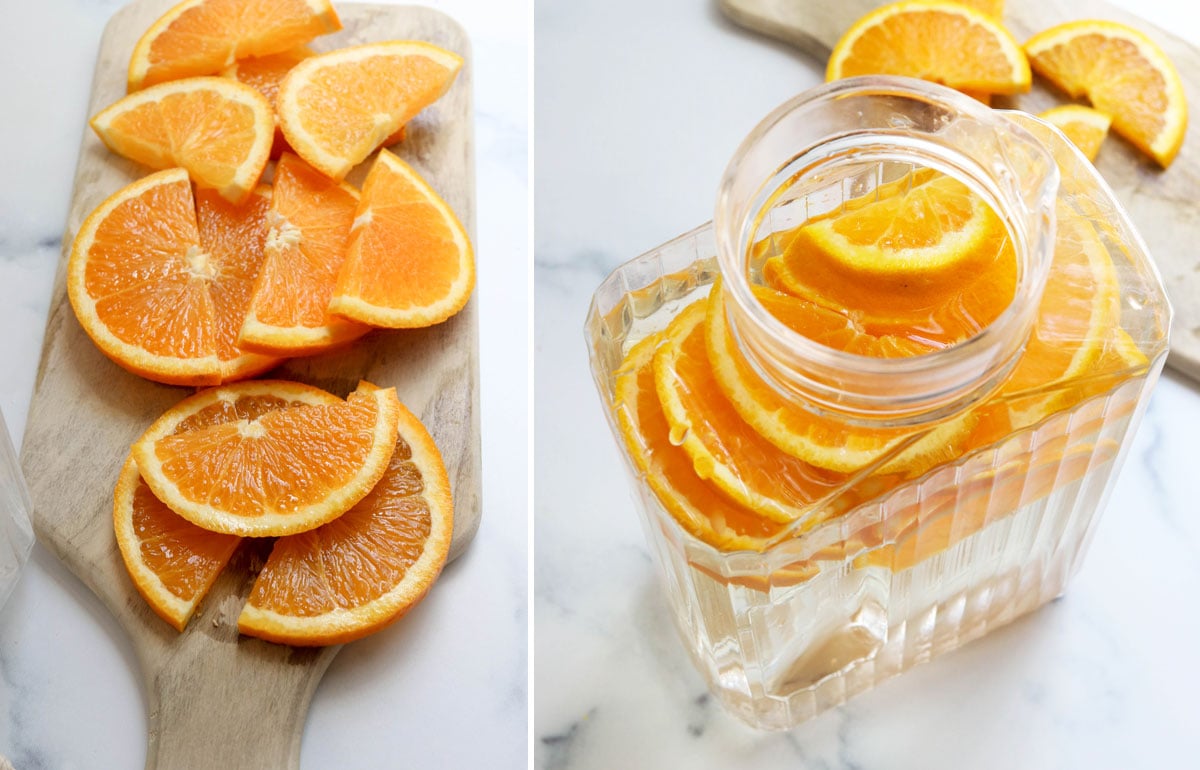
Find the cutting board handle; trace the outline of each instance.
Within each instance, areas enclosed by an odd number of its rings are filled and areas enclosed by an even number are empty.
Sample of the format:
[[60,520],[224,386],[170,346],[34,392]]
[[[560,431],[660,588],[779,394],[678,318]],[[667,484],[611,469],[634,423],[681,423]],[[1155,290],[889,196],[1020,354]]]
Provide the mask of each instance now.
[[[321,675],[339,648],[297,649],[242,638],[236,645],[198,645],[194,657],[186,648],[159,665],[147,682],[149,725],[146,770],[196,770],[204,767],[225,770],[296,770],[299,766],[301,738],[309,702]],[[213,648],[223,651],[214,657]]]
[[794,45],[815,57],[823,59],[847,29],[851,21],[882,5],[881,0],[839,0],[835,3],[799,2],[792,0],[719,0],[726,15],[740,25]]

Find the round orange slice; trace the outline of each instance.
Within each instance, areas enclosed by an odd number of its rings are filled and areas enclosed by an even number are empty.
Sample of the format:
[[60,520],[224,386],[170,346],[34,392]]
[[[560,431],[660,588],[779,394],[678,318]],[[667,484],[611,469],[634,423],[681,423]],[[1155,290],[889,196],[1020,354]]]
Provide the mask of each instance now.
[[449,479],[439,451],[424,426],[401,405],[395,450],[382,478],[365,498],[337,519],[311,531],[278,539],[239,618],[238,625],[242,633],[275,642],[305,646],[344,643],[375,632],[402,616],[425,596],[446,562],[453,526],[453,509]]
[[[136,463],[131,456],[124,464],[114,494],[114,531],[120,553],[133,583],[155,613],[181,632],[241,542],[238,536],[210,532],[183,519],[157,499],[141,477]],[[161,436],[241,419],[255,419],[268,411],[298,404],[336,404],[340,399],[319,389],[297,383],[277,381],[253,381],[206,390],[185,399],[159,417],[148,433]]]
[[616,375],[614,397],[618,428],[638,472],[642,474],[662,505],[683,528],[704,542],[724,550],[763,550],[772,538],[780,534],[786,526],[760,515],[731,499],[711,482],[700,478],[694,471],[693,462],[683,449],[670,441],[670,429],[656,391],[653,363],[654,354],[662,339],[661,332],[644,339],[631,349]]
[[151,380],[177,385],[211,385],[256,374],[273,366],[279,359],[248,353],[233,344],[262,254],[269,189],[261,186],[239,207],[203,191],[195,198],[185,170],[173,169],[150,175],[112,194],[84,221],[72,245],[67,274],[67,293],[80,324],[100,349],[119,366]]
[[1109,116],[1097,110],[1081,105],[1064,105],[1040,113],[1038,117],[1059,128],[1076,147],[1090,160],[1095,160],[1112,122]]
[[268,161],[274,133],[274,116],[266,99],[254,88],[226,78],[207,77],[188,79],[166,83],[126,96],[93,117],[89,124],[110,150],[154,169],[181,167],[186,169],[198,186],[218,190],[222,196],[234,203],[241,202],[257,184]]
[[[671,444],[680,446],[691,459],[697,476],[711,481],[732,499],[775,522],[788,523],[805,517],[813,508],[813,504],[846,482],[845,476],[820,470],[778,449],[745,422],[722,393],[713,376],[705,342],[706,300],[700,299],[678,314],[667,328],[654,360],[655,385],[670,431]],[[827,506],[823,511],[831,516],[835,506]]]
[[1073,97],[1086,97],[1094,107],[1111,117],[1114,130],[1165,168],[1170,165],[1182,145],[1187,125],[1187,109],[1184,88],[1178,72],[1166,55],[1149,37],[1137,30],[1116,22],[1100,20],[1079,20],[1057,26],[1035,35],[1024,46],[1034,71]]
[[360,194],[347,184],[328,179],[291,153],[285,153],[277,164],[268,220],[270,227],[265,243],[265,254],[238,334],[238,346],[272,355],[291,356],[318,353],[362,336],[370,327],[330,315],[328,308],[346,252]]
[[377,390],[361,389],[334,405],[304,405],[275,410],[260,416],[161,437],[149,433],[133,445],[132,455],[154,495],[187,520],[212,531],[247,536],[277,536],[310,530],[342,515],[366,495],[385,472],[395,446],[400,407],[394,389]]
[[980,10],[949,0],[906,0],[882,6],[859,19],[836,43],[827,65],[827,80],[874,74],[907,76],[933,81],[953,88],[992,94],[1012,94],[1028,91],[1031,83],[1029,64],[1020,46],[1000,22]]
[[342,25],[329,0],[185,0],[170,9],[152,24],[135,45],[129,65],[128,88],[130,92],[165,81],[195,76],[216,74],[238,59],[277,53],[302,45],[320,35],[340,30]]
[[346,253],[329,306],[329,312],[361,323],[390,328],[418,328],[440,323],[460,311],[468,300],[475,284],[473,249],[463,226],[447,203],[407,164],[386,150],[380,152],[366,179]]
[[276,106],[282,130],[290,146],[310,164],[332,178],[341,179],[427,106],[439,99],[451,86],[464,62],[460,56],[431,44],[417,41],[391,41],[344,48],[304,60],[295,66],[280,85]]

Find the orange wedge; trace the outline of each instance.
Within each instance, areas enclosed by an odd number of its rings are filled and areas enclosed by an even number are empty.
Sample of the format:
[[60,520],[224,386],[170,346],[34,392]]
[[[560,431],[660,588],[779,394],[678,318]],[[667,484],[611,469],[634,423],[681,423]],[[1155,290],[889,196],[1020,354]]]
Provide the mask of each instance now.
[[[239,536],[213,533],[183,519],[156,498],[141,477],[135,461],[130,457],[123,466],[114,494],[114,532],[125,566],[137,589],[157,615],[181,632],[242,540]],[[254,419],[271,410],[298,404],[337,404],[338,398],[316,388],[289,382],[255,381],[206,390],[181,401],[156,421],[147,434],[158,437],[241,419]]]
[[303,405],[270,411],[260,416],[161,437],[148,434],[134,444],[132,454],[146,483],[163,502],[186,519],[211,531],[248,536],[276,536],[311,530],[342,515],[365,496],[385,472],[395,447],[400,406],[394,391],[362,388],[334,405]]
[[185,170],[173,169],[150,175],[112,194],[84,221],[72,245],[67,278],[68,295],[79,322],[98,347],[117,364],[145,378],[178,385],[210,385],[255,374],[273,366],[278,359],[249,354],[233,345],[233,335],[240,321],[261,254],[269,188],[260,188],[241,207],[233,207],[213,195],[199,194],[199,214]]
[[998,21],[1002,19],[1004,14],[1004,0],[956,0],[956,1],[969,6],[977,10]]
[[393,41],[349,47],[307,59],[296,65],[281,84],[276,105],[281,127],[290,146],[306,161],[333,179],[340,179],[396,133],[405,124],[449,90],[464,62],[460,56],[431,44],[414,41]]
[[[677,315],[667,329],[653,361],[656,389],[670,429],[671,443],[680,446],[692,460],[694,471],[701,478],[708,479],[732,499],[763,516],[783,524],[802,518],[812,509],[812,505],[844,482],[845,476],[823,471],[779,450],[746,423],[721,392],[713,376],[704,339],[707,302],[699,299]],[[831,516],[835,509],[830,505],[825,512]]]
[[329,0],[185,0],[166,12],[150,26],[136,44],[129,64],[128,87],[130,92],[165,81],[200,75],[214,75],[241,58],[278,53],[304,44],[320,35],[341,30],[341,23]]
[[445,563],[452,534],[453,510],[449,480],[439,451],[423,425],[401,405],[395,450],[381,479],[364,499],[336,520],[311,531],[278,539],[238,619],[240,632],[271,641],[295,645],[320,645],[344,643],[377,631],[402,616],[425,596]]
[[1178,72],[1162,50],[1145,34],[1119,23],[1100,20],[1081,20],[1060,25],[1037,34],[1024,45],[1034,71],[1073,97],[1085,97],[1100,111],[1111,116],[1113,129],[1165,168],[1170,165],[1182,145],[1187,125],[1187,109],[1184,88]]
[[910,76],[936,82],[953,88],[992,94],[1011,94],[1029,91],[1031,80],[1029,64],[1019,45],[998,21],[982,11],[950,0],[906,0],[883,6],[863,16],[842,36],[834,47],[827,65],[827,80],[874,74]]
[[473,251],[466,232],[452,210],[411,167],[386,150],[380,152],[365,181],[345,259],[341,267],[328,311],[361,323],[390,328],[418,328],[440,323],[460,311],[469,299],[475,280]]
[[367,326],[329,315],[327,309],[343,262],[360,194],[347,184],[328,179],[291,153],[285,153],[277,164],[268,222],[271,226],[265,242],[265,254],[238,337],[238,345],[267,354],[289,356],[316,353],[357,338],[369,331]]
[[1038,116],[1060,129],[1075,146],[1090,160],[1095,160],[1112,122],[1109,116],[1097,110],[1081,105],[1065,105],[1042,112]]

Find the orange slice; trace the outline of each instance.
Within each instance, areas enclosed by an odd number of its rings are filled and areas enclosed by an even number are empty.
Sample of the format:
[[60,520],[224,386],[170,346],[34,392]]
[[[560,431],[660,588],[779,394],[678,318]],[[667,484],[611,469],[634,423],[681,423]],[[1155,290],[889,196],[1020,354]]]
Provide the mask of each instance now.
[[783,531],[784,526],[752,511],[732,500],[713,484],[695,475],[692,462],[684,450],[670,442],[670,428],[657,395],[652,364],[655,351],[663,339],[660,333],[646,338],[631,349],[616,375],[614,397],[618,428],[638,472],[642,474],[664,508],[689,532],[706,543],[725,550],[763,550],[770,539]]
[[431,44],[414,41],[392,41],[345,48],[308,59],[296,65],[280,85],[277,106],[281,128],[289,144],[304,159],[331,178],[340,179],[428,105],[440,98],[452,85],[463,63],[462,57]]
[[194,76],[216,74],[238,59],[281,52],[301,45],[320,35],[341,30],[341,23],[329,0],[185,0],[169,10],[151,25],[135,45],[128,71],[128,88],[130,92],[165,81]]
[[[724,291],[718,281],[709,296],[705,325],[705,338],[713,374],[721,390],[745,422],[782,451],[819,468],[839,473],[852,473],[895,454],[882,469],[884,473],[916,471],[961,454],[961,446],[975,419],[970,412],[924,431],[907,428],[863,428],[850,431],[840,419],[820,416],[786,399],[758,376],[749,362],[742,356],[727,326]],[[904,338],[877,338],[849,326],[843,316],[840,330],[831,323],[828,332],[837,336],[824,337],[818,327],[809,326],[814,320],[824,321],[837,314],[814,313],[815,306],[758,286],[755,295],[771,313],[803,334],[826,345],[826,339],[851,348],[853,352],[880,357],[894,357],[918,354],[920,344]]]
[[252,87],[224,78],[194,78],[166,83],[126,96],[93,117],[89,124],[112,151],[155,169],[163,169],[178,166],[186,169],[198,186],[218,190],[222,196],[235,203],[242,201],[258,182],[269,158],[275,122],[269,102]]
[[238,337],[238,344],[248,349],[284,356],[316,353],[357,338],[370,330],[366,326],[329,315],[327,309],[346,250],[360,194],[347,184],[328,179],[291,153],[285,153],[277,164],[268,222],[271,226],[265,242],[265,254]]
[[1016,290],[1017,260],[1005,226],[989,205],[961,182],[946,176],[935,176],[931,181],[884,190],[881,196],[851,200],[836,214],[815,219],[775,240],[784,245],[781,254],[767,258],[762,273],[766,284],[853,318],[878,337],[897,332],[938,348],[968,339],[988,325],[1011,303]]
[[1004,13],[1004,0],[956,0],[956,1],[975,9],[998,21],[1002,20]]
[[423,425],[401,405],[396,446],[386,471],[371,493],[338,519],[311,531],[278,539],[237,622],[242,633],[272,641],[295,645],[341,644],[374,632],[402,616],[425,596],[445,563],[451,539],[453,519],[450,484],[440,453]]
[[328,311],[362,323],[389,328],[413,328],[429,326],[450,318],[464,307],[475,285],[474,254],[466,232],[452,210],[411,167],[386,150],[380,152],[365,181],[344,263],[341,267]]
[[134,444],[132,453],[144,479],[160,500],[186,519],[211,531],[248,536],[277,536],[310,530],[342,515],[366,495],[385,472],[395,447],[400,406],[393,389],[375,390],[361,389],[336,405],[298,406],[275,410],[261,416],[161,437],[147,435]]
[[[181,518],[155,497],[141,477],[136,463],[131,456],[124,464],[114,494],[114,532],[123,561],[136,588],[157,615],[181,632],[242,540],[237,536],[210,532]],[[240,419],[254,419],[268,411],[296,404],[337,404],[338,398],[318,389],[292,382],[254,381],[202,391],[178,403],[155,422],[147,434],[157,437]]]
[[185,170],[175,169],[152,174],[114,193],[86,218],[72,245],[67,278],[68,297],[82,326],[98,347],[118,365],[148,379],[178,385],[209,385],[254,374],[273,366],[278,359],[248,354],[231,344],[261,255],[269,188],[259,188],[242,207],[233,207],[213,195],[199,194],[199,214]]
[[1097,20],[1080,20],[1056,26],[1036,35],[1025,44],[1025,50],[1035,71],[1072,96],[1085,97],[1100,111],[1111,116],[1113,129],[1165,168],[1171,163],[1181,147],[1186,132],[1187,110],[1184,88],[1177,70],[1160,48],[1143,33],[1116,22]]
[[1029,91],[1031,80],[1029,64],[1018,43],[997,20],[974,8],[951,1],[908,0],[885,5],[863,16],[839,39],[830,56],[826,76],[829,81],[847,77],[876,74],[909,76],[937,82],[953,88],[992,94],[1011,94]]
[[1037,116],[1058,127],[1077,148],[1090,160],[1095,160],[1112,121],[1108,115],[1097,110],[1081,105],[1064,105],[1042,112]]
[[[694,471],[700,478],[709,480],[733,500],[774,521],[788,523],[808,515],[814,503],[845,482],[845,476],[823,471],[779,450],[746,423],[721,392],[713,376],[706,349],[704,321],[708,302],[702,299],[690,304],[670,323],[654,358],[655,385],[670,431],[671,444],[680,446],[692,460]],[[838,509],[828,505],[823,512],[830,516]]]

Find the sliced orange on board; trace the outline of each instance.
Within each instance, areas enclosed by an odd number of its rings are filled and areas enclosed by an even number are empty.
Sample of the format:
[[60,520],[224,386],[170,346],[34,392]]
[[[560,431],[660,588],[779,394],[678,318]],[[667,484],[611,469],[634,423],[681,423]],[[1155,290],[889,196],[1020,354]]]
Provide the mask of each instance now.
[[110,150],[154,169],[184,167],[198,186],[218,190],[222,196],[234,203],[242,201],[257,184],[269,158],[274,129],[274,120],[269,103],[252,87],[224,78],[208,77],[169,82],[126,96],[93,117],[90,125]]
[[463,309],[476,282],[472,246],[460,221],[443,199],[407,164],[386,150],[380,152],[364,184],[347,252],[329,306],[329,312],[362,323],[389,328],[418,328],[440,323]]
[[398,619],[427,593],[446,561],[453,527],[453,510],[449,480],[442,458],[431,437],[415,416],[401,406],[395,450],[383,476],[367,496],[339,518],[316,529],[278,539],[238,620],[240,632],[275,642],[306,646],[344,643],[372,633]]
[[[136,462],[130,456],[123,467],[114,494],[114,532],[123,560],[137,590],[158,615],[181,632],[242,540],[239,536],[210,532],[180,517],[158,499],[141,478]],[[297,383],[273,381],[252,381],[203,391],[178,403],[155,422],[146,435],[162,436],[242,419],[255,419],[268,411],[296,404],[333,404],[340,399],[319,389]]]
[[185,0],[170,9],[152,24],[135,45],[129,65],[128,86],[130,92],[162,82],[200,75],[214,75],[240,59],[278,53],[305,44],[317,36],[341,30],[341,23],[329,0]]
[[1074,145],[1090,160],[1095,160],[1111,124],[1111,117],[1095,109],[1081,105],[1063,105],[1040,113],[1038,117],[1059,128]]
[[882,6],[859,19],[836,43],[827,64],[826,80],[865,75],[901,75],[933,81],[956,89],[993,94],[1012,94],[1028,91],[1031,83],[1029,64],[1020,46],[999,21],[980,10],[948,0],[906,0]]
[[277,536],[310,530],[339,517],[367,495],[386,470],[395,447],[400,406],[394,390],[361,388],[343,402],[330,405],[304,405],[274,410],[257,417],[160,437],[148,434],[134,444],[132,454],[144,479],[159,499],[184,518],[211,531],[248,536]]
[[1170,165],[1182,145],[1187,125],[1187,108],[1184,88],[1177,70],[1161,49],[1144,33],[1116,22],[1097,20],[1081,20],[1066,23],[1041,32],[1026,42],[1024,47],[1034,71],[1073,97],[1086,97],[1093,107],[1112,117],[1112,129],[1165,168]]
[[184,385],[210,385],[255,374],[273,366],[277,359],[252,355],[233,346],[229,331],[240,322],[240,309],[257,272],[265,230],[267,188],[261,188],[241,207],[226,206],[215,198],[200,194],[203,229],[198,221],[197,204],[185,170],[175,169],[154,173],[114,193],[84,221],[74,241],[68,263],[67,292],[78,320],[97,346],[117,364],[141,376],[164,383]]
[[291,147],[310,164],[332,178],[341,179],[420,112],[442,96],[453,83],[463,63],[461,56],[431,44],[417,41],[391,41],[344,48],[304,60],[295,66],[280,85],[276,107],[283,133]]
[[238,338],[238,345],[272,355],[291,356],[317,353],[357,338],[369,331],[367,326],[330,315],[328,308],[347,249],[360,194],[347,184],[328,179],[293,154],[285,153],[277,165],[268,222],[270,227],[265,243],[265,254]]

